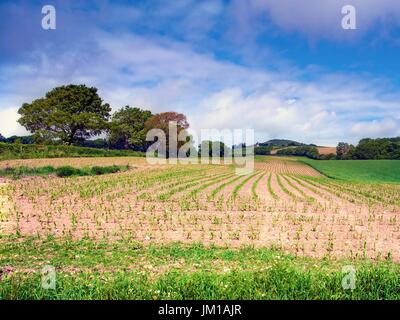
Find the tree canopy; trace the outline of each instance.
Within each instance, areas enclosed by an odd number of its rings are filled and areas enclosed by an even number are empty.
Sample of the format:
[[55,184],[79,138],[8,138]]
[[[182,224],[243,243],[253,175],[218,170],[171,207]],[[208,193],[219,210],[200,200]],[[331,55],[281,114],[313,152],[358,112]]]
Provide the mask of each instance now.
[[80,85],[68,85],[55,88],[47,93],[45,97],[35,100],[31,103],[24,103],[18,112],[22,117],[17,121],[28,130],[34,133],[35,138],[39,140],[61,140],[62,142],[70,145],[101,133],[107,128],[111,109],[108,103],[103,104],[102,100],[97,93],[97,88]]
[[125,107],[114,113],[112,117],[109,134],[109,140],[111,144],[119,149],[123,148],[126,149],[132,148],[133,149],[143,149],[146,144],[146,131],[145,124],[152,116],[152,112],[135,107],[124,106]]
[[345,143],[339,143],[337,149],[337,158],[342,160],[353,159],[365,160],[369,159],[372,160],[385,159],[400,160],[400,136],[395,138],[381,138],[375,139],[367,138],[360,140],[357,146],[349,145]]

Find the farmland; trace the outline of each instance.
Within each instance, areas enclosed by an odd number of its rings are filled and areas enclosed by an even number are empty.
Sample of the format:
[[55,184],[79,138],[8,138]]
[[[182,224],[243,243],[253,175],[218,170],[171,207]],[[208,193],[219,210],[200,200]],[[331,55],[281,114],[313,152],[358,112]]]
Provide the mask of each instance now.
[[[1,246],[0,266],[6,266],[0,286],[0,295],[10,298],[46,297],[51,298],[196,298],[204,299],[235,298],[313,299],[326,298],[399,298],[400,226],[398,220],[400,209],[400,184],[363,183],[330,179],[298,159],[278,157],[257,157],[254,173],[243,176],[236,175],[233,165],[167,165],[151,166],[142,158],[99,158],[8,160],[0,164],[2,168],[21,166],[33,167],[70,165],[74,167],[128,165],[130,170],[106,175],[62,178],[50,175],[1,180],[0,242]],[[45,264],[55,265],[62,276],[59,291],[51,292],[40,290],[38,270]],[[341,286],[341,266],[349,264],[357,268],[359,279],[357,290],[345,293]],[[381,278],[378,285],[370,282],[377,277]],[[227,287],[218,287],[223,282]]]

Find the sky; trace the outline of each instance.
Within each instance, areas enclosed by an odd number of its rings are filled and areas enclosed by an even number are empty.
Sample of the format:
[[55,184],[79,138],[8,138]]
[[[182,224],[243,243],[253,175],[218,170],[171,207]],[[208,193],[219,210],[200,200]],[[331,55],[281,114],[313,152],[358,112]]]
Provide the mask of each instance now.
[[[356,143],[362,138],[400,136],[400,0],[214,0],[134,1],[78,0],[14,1],[1,0],[0,8],[0,133],[6,136],[28,134],[19,124],[17,111],[23,103],[42,97],[54,87],[73,83],[98,87],[101,98],[112,106],[114,111],[126,105],[141,107],[153,112],[178,111],[187,115],[192,130],[198,132],[202,129],[255,129],[255,139],[260,142],[275,138],[283,138],[333,147],[340,141]],[[43,5],[53,5],[56,10],[56,30],[44,30],[41,25]],[[356,10],[356,30],[342,29],[342,7],[351,4]]]

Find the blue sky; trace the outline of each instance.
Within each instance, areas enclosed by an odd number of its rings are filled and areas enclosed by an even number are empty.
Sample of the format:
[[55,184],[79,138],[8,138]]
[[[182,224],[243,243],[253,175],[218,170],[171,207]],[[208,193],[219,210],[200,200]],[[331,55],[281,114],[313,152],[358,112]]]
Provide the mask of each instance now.
[[[55,86],[71,83],[82,83],[97,87],[102,98],[116,110],[124,105],[139,106],[157,112],[175,110],[187,114],[193,130],[235,128],[254,128],[258,142],[274,138],[287,138],[324,145],[335,145],[339,141],[357,142],[362,137],[400,136],[400,77],[399,73],[400,49],[400,2],[393,0],[328,0],[323,2],[319,0],[229,0],[118,1],[1,1],[0,6],[0,131],[5,136],[27,133],[15,122],[18,118],[17,111],[21,104],[42,96]],[[44,4],[55,5],[57,16],[57,29],[45,31],[41,27],[41,9]],[[343,30],[341,26],[341,8],[348,4],[355,5],[357,16],[357,30]]]

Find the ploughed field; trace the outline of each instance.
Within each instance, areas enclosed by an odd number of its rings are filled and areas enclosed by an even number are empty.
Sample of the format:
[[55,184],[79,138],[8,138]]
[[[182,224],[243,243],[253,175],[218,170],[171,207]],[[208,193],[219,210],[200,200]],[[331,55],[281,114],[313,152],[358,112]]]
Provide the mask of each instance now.
[[98,241],[131,241],[146,244],[165,245],[172,242],[197,243],[235,248],[246,246],[278,249],[291,254],[310,257],[361,258],[400,261],[400,184],[373,184],[341,181],[325,177],[311,167],[301,162],[287,158],[266,157],[255,163],[255,171],[249,175],[241,176],[235,174],[235,168],[230,165],[173,165],[151,166],[142,158],[110,158],[13,160],[1,163],[1,167],[21,165],[27,166],[62,165],[82,166],[95,165],[129,164],[131,169],[125,172],[100,176],[59,178],[54,176],[21,178],[17,180],[4,179],[0,180],[0,234],[26,236],[83,239],[92,239]]

